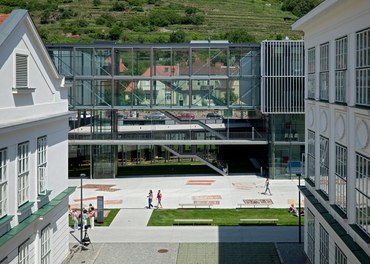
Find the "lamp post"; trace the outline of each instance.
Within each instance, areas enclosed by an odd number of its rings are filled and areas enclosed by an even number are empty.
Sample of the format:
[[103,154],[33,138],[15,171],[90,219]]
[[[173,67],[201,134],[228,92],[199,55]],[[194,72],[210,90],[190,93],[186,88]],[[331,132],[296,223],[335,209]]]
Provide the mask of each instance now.
[[82,174],[84,173],[80,174],[80,221],[81,225],[80,232],[80,245],[83,246],[83,241],[82,243],[83,237],[83,233],[84,229],[83,222],[83,178],[87,177],[86,176],[86,174]]

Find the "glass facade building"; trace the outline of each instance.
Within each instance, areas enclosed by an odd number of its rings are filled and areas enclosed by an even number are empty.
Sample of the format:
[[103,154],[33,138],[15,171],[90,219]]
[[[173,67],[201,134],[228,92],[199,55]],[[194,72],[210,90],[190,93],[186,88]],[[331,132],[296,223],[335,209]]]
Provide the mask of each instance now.
[[[198,41],[185,44],[122,45],[109,43],[82,45],[48,45],[48,51],[60,74],[65,75],[65,85],[69,87],[69,109],[76,112],[76,116],[70,120],[69,155],[71,169],[83,165],[89,167],[90,175],[95,178],[117,177],[121,167],[139,164],[150,164],[178,160],[195,159],[224,175],[235,170],[247,172],[252,168],[275,177],[287,177],[288,163],[293,160],[300,160],[304,141],[303,112],[304,88],[303,41],[283,41],[265,42],[260,45],[252,44],[232,44],[221,41]],[[242,157],[229,154],[236,145],[246,154]]]

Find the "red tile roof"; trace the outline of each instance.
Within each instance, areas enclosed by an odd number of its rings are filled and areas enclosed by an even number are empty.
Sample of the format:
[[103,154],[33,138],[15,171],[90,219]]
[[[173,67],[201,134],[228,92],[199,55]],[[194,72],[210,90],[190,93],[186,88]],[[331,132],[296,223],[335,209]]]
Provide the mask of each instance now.
[[9,15],[10,14],[0,14],[0,25],[6,20]]

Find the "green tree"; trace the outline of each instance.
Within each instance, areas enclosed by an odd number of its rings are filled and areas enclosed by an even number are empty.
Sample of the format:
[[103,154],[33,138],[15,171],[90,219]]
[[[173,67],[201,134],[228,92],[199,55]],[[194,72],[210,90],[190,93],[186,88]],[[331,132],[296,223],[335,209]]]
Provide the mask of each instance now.
[[175,31],[170,34],[170,42],[173,43],[181,43],[185,42],[185,32],[181,30],[177,30],[179,31]]
[[229,42],[234,43],[255,43],[256,41],[255,37],[249,34],[249,33],[242,29],[236,29],[231,31],[230,31],[223,35],[223,38],[228,40]]
[[302,17],[319,4],[321,3],[321,0],[303,0],[305,1],[299,0],[283,0],[282,7],[280,8],[284,11],[289,11],[293,13],[295,15],[299,17]]
[[119,40],[120,38],[121,33],[122,31],[120,30],[122,29],[117,26],[113,27],[109,32],[109,38],[112,40]]

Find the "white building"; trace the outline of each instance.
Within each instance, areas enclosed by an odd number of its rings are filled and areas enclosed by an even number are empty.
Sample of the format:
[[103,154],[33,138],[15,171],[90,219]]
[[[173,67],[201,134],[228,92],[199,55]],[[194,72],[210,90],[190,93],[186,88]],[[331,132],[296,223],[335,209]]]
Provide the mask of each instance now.
[[326,0],[294,24],[293,30],[303,30],[305,34],[306,82],[305,106],[306,110],[305,122],[306,126],[306,184],[301,190],[305,197],[305,251],[312,263],[370,263],[370,97],[370,0]]
[[45,48],[27,11],[23,10],[17,10],[8,15],[0,15],[0,150],[0,263],[60,263],[69,255],[68,204],[68,197],[74,188],[68,188],[67,168],[68,140],[67,136],[69,115],[68,111],[67,90],[63,86],[64,80],[57,72]]

